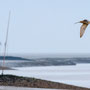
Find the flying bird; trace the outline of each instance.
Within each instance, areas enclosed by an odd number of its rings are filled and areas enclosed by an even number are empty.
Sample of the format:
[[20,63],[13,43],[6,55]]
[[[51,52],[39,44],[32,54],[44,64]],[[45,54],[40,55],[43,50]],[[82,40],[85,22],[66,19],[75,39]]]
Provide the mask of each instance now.
[[76,23],[82,23],[83,24],[80,29],[80,39],[82,37],[88,25],[89,23],[90,25],[90,21],[86,20],[81,21]]

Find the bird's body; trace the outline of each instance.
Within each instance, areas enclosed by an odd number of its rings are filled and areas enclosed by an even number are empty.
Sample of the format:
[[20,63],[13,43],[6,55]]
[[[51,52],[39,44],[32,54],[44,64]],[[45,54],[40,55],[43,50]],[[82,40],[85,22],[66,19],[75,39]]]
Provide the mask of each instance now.
[[83,23],[83,24],[80,29],[80,39],[82,37],[88,25],[89,23],[90,25],[90,21],[86,20],[84,20],[77,23]]

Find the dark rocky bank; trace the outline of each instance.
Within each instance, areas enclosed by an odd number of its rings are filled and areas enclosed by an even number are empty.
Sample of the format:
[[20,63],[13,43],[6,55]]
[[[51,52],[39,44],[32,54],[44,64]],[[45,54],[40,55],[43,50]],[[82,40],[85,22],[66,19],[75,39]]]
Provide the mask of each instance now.
[[[87,63],[86,64],[90,63],[90,58],[78,58],[80,57],[76,58],[34,58],[32,59],[28,58],[30,59],[25,58],[24,59],[22,55],[22,57],[10,56],[6,56],[5,59],[5,63],[7,67],[24,67],[28,66],[26,67],[30,66],[28,67],[39,66],[66,66],[75,65],[83,63]],[[3,60],[3,56],[0,56],[0,60],[2,61]],[[0,63],[0,66],[2,66],[2,63]]]
[[[30,60],[25,58],[13,56],[7,56],[6,55],[5,60]],[[4,56],[0,56],[0,60],[3,60]]]
[[79,87],[71,85],[69,85],[61,83],[53,82],[39,79],[33,78],[23,77],[11,75],[0,75],[0,85],[9,86],[13,86],[26,87],[39,88],[45,88],[58,89],[67,89],[71,90],[69,89],[74,90],[90,90],[90,89],[86,88]]

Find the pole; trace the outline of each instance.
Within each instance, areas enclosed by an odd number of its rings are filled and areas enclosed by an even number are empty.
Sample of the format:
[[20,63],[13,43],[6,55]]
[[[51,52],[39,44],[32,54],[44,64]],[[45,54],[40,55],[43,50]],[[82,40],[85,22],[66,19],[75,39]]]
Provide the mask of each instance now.
[[4,69],[5,59],[7,46],[8,36],[9,28],[10,20],[11,12],[10,10],[9,14],[7,27],[6,40],[4,46],[4,52],[3,61],[2,72],[2,76],[4,73]]

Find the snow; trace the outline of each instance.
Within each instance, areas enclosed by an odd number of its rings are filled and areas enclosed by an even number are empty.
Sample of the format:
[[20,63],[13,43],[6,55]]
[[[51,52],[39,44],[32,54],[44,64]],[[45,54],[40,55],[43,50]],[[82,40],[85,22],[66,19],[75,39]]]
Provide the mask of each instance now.
[[78,86],[86,87],[90,88],[90,64],[79,64],[75,66],[54,66],[38,67],[26,67],[14,68],[17,70],[5,70],[5,72],[3,73],[8,74],[18,75],[20,76],[33,77],[41,79],[48,80],[56,82],[60,82],[68,84],[70,84]]
[[[50,89],[38,88],[29,88],[21,87],[17,87],[5,86],[0,86],[0,90],[59,90],[57,89]],[[66,90],[64,89],[58,89],[61,90]]]

